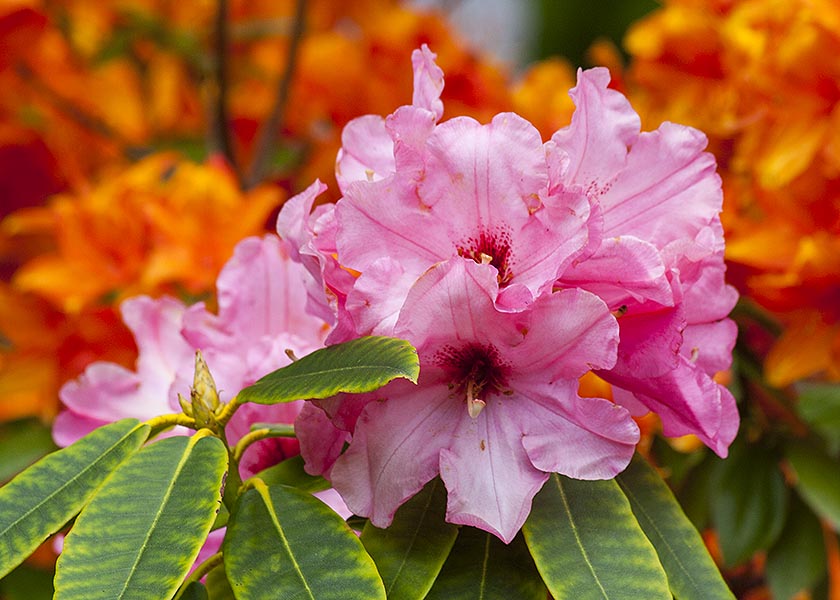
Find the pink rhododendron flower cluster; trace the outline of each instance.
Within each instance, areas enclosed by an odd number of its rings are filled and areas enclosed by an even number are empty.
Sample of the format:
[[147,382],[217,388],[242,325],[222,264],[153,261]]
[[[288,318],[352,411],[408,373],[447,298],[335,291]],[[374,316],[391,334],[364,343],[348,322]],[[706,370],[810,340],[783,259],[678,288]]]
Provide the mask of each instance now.
[[[305,292],[301,284],[305,271],[290,260],[281,240],[274,236],[244,239],[236,247],[233,256],[220,273],[217,282],[218,314],[208,311],[203,303],[188,306],[170,297],[155,299],[143,296],[126,300],[121,307],[124,320],[134,334],[139,351],[136,372],[111,363],[100,362],[90,365],[79,379],[67,383],[61,390],[61,399],[67,409],[56,418],[52,434],[59,445],[65,446],[99,426],[128,416],[144,420],[181,410],[177,398],[179,393],[188,399],[193,375],[196,348],[201,350],[223,399],[229,399],[262,376],[290,363],[286,349],[304,355],[322,346],[327,329],[323,320],[304,313]],[[253,422],[292,423],[303,405],[299,402],[269,406],[246,404],[240,407],[226,427],[227,441],[234,443],[249,431]],[[269,439],[253,444],[244,455],[241,465],[243,474],[247,476],[298,452],[297,442],[289,439]]]
[[[723,457],[739,426],[733,396],[711,376],[729,365],[737,329],[727,316],[738,296],[724,281],[721,185],[702,132],[666,122],[654,132],[640,132],[640,119],[623,96],[610,88],[606,69],[581,70],[571,94],[577,108],[571,123],[544,143],[534,126],[515,114],[501,113],[485,125],[465,116],[442,120],[443,75],[428,47],[414,52],[414,100],[387,117],[363,116],[345,127],[336,175],[343,197],[335,204],[311,208],[324,186],[317,182],[284,206],[277,228],[311,276],[308,292],[309,310],[335,324],[327,343],[373,334],[404,337],[417,347],[422,368],[418,387],[399,380],[372,394],[340,397],[306,405],[296,424],[308,471],[327,475],[353,511],[380,527],[389,525],[397,508],[438,474],[448,489],[447,521],[479,527],[509,542],[527,519],[532,499],[553,472],[581,479],[609,479],[626,468],[640,434],[632,415],[658,412],[666,435],[694,434]],[[614,401],[578,396],[578,378],[591,370],[614,386]]]

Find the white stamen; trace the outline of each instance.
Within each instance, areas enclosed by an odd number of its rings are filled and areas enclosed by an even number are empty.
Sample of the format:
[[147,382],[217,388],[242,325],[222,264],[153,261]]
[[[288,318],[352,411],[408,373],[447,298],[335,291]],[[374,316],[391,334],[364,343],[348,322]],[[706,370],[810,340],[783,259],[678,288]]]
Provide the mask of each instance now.
[[471,378],[467,383],[467,404],[469,416],[474,419],[478,417],[486,405],[485,401],[474,397],[474,383]]

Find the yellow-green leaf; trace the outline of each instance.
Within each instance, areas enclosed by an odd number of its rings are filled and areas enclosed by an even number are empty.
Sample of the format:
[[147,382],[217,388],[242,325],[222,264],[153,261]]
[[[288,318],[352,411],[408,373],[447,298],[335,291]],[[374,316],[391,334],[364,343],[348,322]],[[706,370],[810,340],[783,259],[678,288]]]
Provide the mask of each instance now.
[[361,540],[376,564],[385,586],[388,597],[409,600],[413,599],[422,600],[427,594],[451,550],[458,533],[458,527],[444,520],[447,496],[444,484],[439,478],[435,478],[416,495],[399,507],[390,526],[385,529],[377,528],[368,522],[362,531]]
[[376,390],[395,378],[404,378],[416,383],[419,372],[419,361],[415,349],[406,341],[388,337],[371,336],[360,338],[318,350],[284,367],[265,376],[252,385],[242,390],[237,397],[238,402],[250,402],[262,404],[274,404],[303,399],[322,399],[341,393],[362,393]]
[[57,531],[82,509],[102,483],[123,460],[137,450],[146,439],[150,428],[134,419],[125,419],[98,429],[69,446],[45,457],[21,473],[0,489],[0,578],[21,562],[52,534]]
[[688,519],[666,484],[643,457],[636,455],[627,469],[616,478],[645,534],[652,543],[666,572],[672,593],[677,600],[734,600],[734,596],[725,583],[697,531]]
[[527,544],[546,585],[556,600],[620,600],[635,598],[672,600],[666,576],[655,550],[637,522],[628,501],[615,481],[581,481],[553,474],[534,499],[532,511],[523,528]]
[[365,551],[360,541],[340,516],[322,502],[305,492],[286,486],[269,487],[256,477],[249,482],[253,487],[241,495],[229,523],[223,546],[224,562],[228,580],[237,598],[252,600],[288,598],[315,600],[385,600],[385,591],[373,561]]
[[191,567],[213,523],[221,501],[222,480],[227,468],[227,451],[220,439],[207,435],[202,431],[191,437],[179,436],[165,439],[148,446],[123,463],[79,516],[65,541],[64,549],[58,561],[55,583],[57,600],[86,600],[94,598],[149,600],[171,598]]
[[471,527],[464,526],[460,529],[457,539],[426,600],[447,600],[451,599],[466,600],[544,600],[547,596],[546,588],[522,538],[519,534],[507,545],[490,533]]

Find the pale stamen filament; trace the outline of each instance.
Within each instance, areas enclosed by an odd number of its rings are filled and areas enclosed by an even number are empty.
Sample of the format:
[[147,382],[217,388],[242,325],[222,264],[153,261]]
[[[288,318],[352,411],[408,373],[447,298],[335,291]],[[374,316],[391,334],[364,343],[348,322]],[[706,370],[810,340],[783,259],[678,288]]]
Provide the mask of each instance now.
[[468,379],[466,387],[467,404],[469,416],[474,419],[477,418],[486,405],[485,401],[479,398],[476,398],[476,392],[480,392],[480,386],[476,386],[473,379]]

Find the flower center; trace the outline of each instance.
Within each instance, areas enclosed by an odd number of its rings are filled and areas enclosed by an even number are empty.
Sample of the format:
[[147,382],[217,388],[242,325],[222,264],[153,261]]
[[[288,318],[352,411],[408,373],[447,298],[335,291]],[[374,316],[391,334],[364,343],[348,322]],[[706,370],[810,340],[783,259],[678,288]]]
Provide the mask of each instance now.
[[497,278],[500,287],[504,287],[513,277],[510,265],[512,255],[511,248],[511,239],[510,232],[504,230],[493,232],[483,231],[476,235],[468,238],[456,247],[459,256],[471,259],[480,264],[490,264],[496,268],[498,273]]
[[492,393],[504,393],[507,377],[510,371],[510,366],[502,360],[495,346],[472,343],[459,347],[448,345],[440,349],[435,355],[434,362],[445,370],[451,377],[450,389],[465,399],[469,416],[476,419],[486,405],[486,397]]

